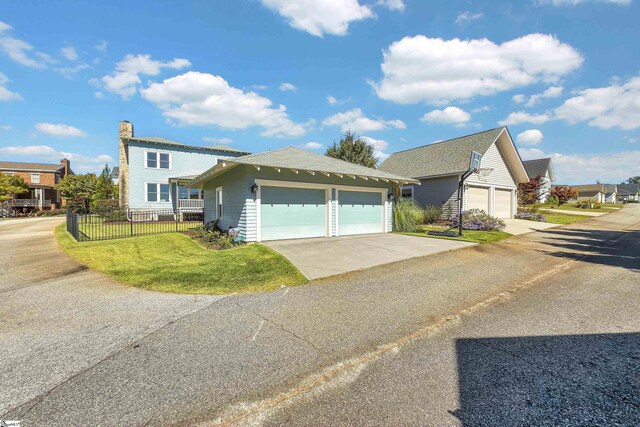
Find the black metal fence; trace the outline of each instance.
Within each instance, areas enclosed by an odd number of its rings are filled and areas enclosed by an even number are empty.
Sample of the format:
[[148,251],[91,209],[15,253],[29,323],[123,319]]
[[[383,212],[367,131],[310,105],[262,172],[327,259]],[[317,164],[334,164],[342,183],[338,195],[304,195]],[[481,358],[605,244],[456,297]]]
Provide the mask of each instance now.
[[78,242],[116,239],[138,236],[152,235],[186,231],[203,224],[204,220],[204,210],[139,210],[117,209],[98,213],[74,213],[67,210],[66,221],[67,230]]

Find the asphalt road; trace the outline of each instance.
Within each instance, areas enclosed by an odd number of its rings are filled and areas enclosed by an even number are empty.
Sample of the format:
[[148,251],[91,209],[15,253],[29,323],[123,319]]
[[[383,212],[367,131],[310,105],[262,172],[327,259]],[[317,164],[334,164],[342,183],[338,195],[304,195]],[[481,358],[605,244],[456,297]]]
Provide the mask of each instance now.
[[[640,207],[626,207],[623,211],[574,225],[513,238],[499,244],[481,246],[396,263],[265,294],[229,297],[209,302],[139,336],[132,335],[108,352],[84,357],[84,366],[70,367],[69,359],[78,350],[60,335],[62,345],[50,359],[49,371],[38,377],[28,375],[51,346],[31,351],[41,338],[30,336],[44,314],[23,300],[21,310],[29,312],[15,333],[17,311],[3,314],[14,305],[0,300],[0,341],[14,333],[16,337],[7,348],[13,369],[5,369],[5,349],[0,356],[0,382],[12,385],[8,393],[0,394],[0,401],[9,411],[0,418],[24,420],[24,425],[94,425],[293,424],[546,425],[639,424],[639,373],[640,229]],[[73,331],[79,322],[70,322],[69,333],[84,343],[82,353],[89,353],[93,337]],[[30,295],[32,304],[40,304],[38,292],[53,297],[47,284],[39,284]],[[68,299],[85,292],[87,281],[66,288]],[[50,322],[72,318],[50,307]],[[31,343],[14,352],[13,345],[22,338]],[[107,329],[116,316],[110,316],[102,322]],[[93,291],[91,298],[102,301],[101,291]],[[50,380],[58,370],[69,374]],[[26,288],[0,293],[5,297]],[[126,307],[121,314],[136,308]]]

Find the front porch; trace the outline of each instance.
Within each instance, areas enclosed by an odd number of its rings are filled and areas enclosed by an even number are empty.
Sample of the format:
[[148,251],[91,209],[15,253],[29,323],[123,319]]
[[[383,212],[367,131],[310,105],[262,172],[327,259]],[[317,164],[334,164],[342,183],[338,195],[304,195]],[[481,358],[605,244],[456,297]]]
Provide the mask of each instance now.
[[204,211],[204,192],[201,190],[188,188],[187,186],[195,176],[184,176],[182,177],[174,177],[169,179],[169,183],[171,184],[172,198],[175,209],[181,211],[185,210],[192,211]]

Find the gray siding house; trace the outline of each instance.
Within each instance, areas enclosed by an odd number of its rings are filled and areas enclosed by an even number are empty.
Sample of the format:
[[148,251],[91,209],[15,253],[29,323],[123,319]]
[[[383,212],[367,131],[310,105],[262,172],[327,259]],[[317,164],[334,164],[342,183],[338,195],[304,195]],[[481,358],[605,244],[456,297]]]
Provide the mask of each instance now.
[[571,187],[578,192],[577,200],[593,200],[600,203],[617,203],[617,196],[618,192],[617,185],[607,184],[589,184],[585,185],[576,185]]
[[550,195],[552,183],[556,180],[551,158],[542,158],[540,159],[535,159],[522,162],[527,172],[530,179],[534,179],[540,177],[541,184],[539,201],[542,203],[546,203]]
[[625,202],[640,202],[640,184],[621,184],[617,185],[618,193],[618,200]]
[[402,187],[402,195],[412,199],[424,206],[429,205],[443,206],[448,218],[458,212],[458,184],[462,174],[468,169],[471,152],[475,151],[482,154],[481,168],[483,173],[471,175],[465,182],[465,189],[462,203],[463,210],[477,208],[499,218],[510,218],[515,215],[517,208],[517,187],[519,183],[528,182],[529,178],[511,137],[506,127],[499,128],[394,153],[380,167],[381,171],[408,176],[420,182],[419,186],[410,184]]
[[188,145],[160,137],[135,137],[132,123],[124,121],[119,124],[119,163],[118,168],[119,202],[121,206],[134,210],[202,210],[204,205],[204,194],[198,190],[190,190],[186,186],[193,178],[221,160],[228,159],[248,154],[248,152],[220,145],[208,147]]
[[221,229],[237,228],[246,241],[252,242],[257,241],[318,237],[327,237],[386,232],[392,231],[392,197],[394,189],[407,184],[420,184],[416,180],[346,162],[292,147],[223,160],[195,178],[189,185],[190,189],[204,190],[205,222],[218,220]]

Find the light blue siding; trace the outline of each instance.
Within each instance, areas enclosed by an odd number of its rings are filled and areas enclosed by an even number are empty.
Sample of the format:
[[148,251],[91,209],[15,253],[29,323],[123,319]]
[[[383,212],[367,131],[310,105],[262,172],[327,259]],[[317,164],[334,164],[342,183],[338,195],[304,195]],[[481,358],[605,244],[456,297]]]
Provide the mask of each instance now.
[[384,214],[382,198],[379,192],[338,191],[338,221],[339,235],[348,235],[384,232],[383,218]]
[[261,189],[261,216],[262,220],[261,235],[263,240],[271,240],[316,237],[326,236],[326,221],[327,215],[326,208],[326,191],[322,189],[291,188],[266,186]]
[[[221,159],[230,158],[231,153],[195,150],[187,147],[175,147],[135,141],[131,141],[128,145],[129,175],[129,195],[128,206],[132,209],[171,209],[175,208],[176,194],[175,185],[171,190],[171,198],[169,202],[147,202],[145,195],[146,183],[169,183],[169,178],[182,176],[197,175],[214,166]],[[152,151],[171,154],[170,169],[159,169],[146,167],[145,151]]]
[[205,204],[204,212],[205,224],[216,219],[216,189],[222,186],[223,210],[223,216],[220,222],[220,228],[227,229],[233,227],[237,227],[241,230],[241,234],[246,237],[246,206],[249,201],[253,201],[254,197],[250,190],[251,183],[248,176],[243,168],[238,167],[221,176],[216,179],[208,181],[204,186]]

